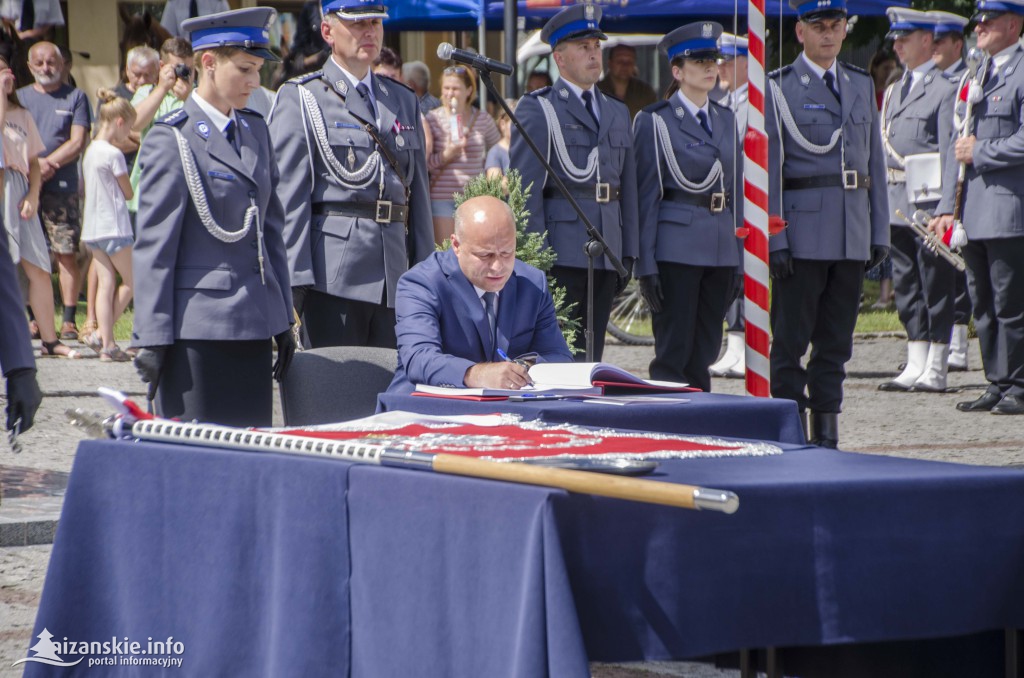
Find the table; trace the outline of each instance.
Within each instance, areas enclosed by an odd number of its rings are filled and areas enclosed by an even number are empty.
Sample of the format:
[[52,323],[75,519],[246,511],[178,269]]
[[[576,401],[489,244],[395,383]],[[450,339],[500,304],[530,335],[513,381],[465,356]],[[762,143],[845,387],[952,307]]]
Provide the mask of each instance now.
[[693,435],[708,435],[802,444],[806,441],[796,402],[787,400],[695,392],[659,397],[681,401],[676,405],[605,405],[568,400],[545,401],[536,403],[503,401],[484,402],[384,393],[378,397],[378,411],[402,410],[434,415],[467,414],[486,414],[498,411],[520,414],[524,419],[560,423]]
[[[588,662],[694,657],[743,648],[829,644],[955,635],[1024,625],[1024,471],[869,456],[786,444],[782,456],[665,461],[658,478],[732,490],[742,498],[736,515],[697,512],[579,495],[556,490],[301,457],[145,443],[84,441],[76,456],[34,632],[77,640],[173,638],[184,644],[184,675],[402,676],[563,678],[588,675]],[[65,669],[28,663],[25,676],[68,675]],[[138,668],[103,667],[104,675],[134,675]]]

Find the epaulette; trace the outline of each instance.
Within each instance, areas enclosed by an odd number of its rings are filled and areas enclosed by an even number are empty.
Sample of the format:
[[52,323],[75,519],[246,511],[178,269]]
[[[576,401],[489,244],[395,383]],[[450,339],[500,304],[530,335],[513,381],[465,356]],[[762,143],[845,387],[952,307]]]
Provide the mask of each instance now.
[[188,118],[188,114],[183,107],[181,107],[169,113],[158,120],[157,120],[155,124],[161,124],[173,126],[180,126]]
[[524,96],[528,96],[535,97],[544,95],[551,91],[552,87],[550,86],[546,86],[532,91],[525,94]]
[[770,72],[767,75],[768,78],[775,78],[780,77],[788,72],[792,69],[792,64],[790,64]]
[[241,109],[236,109],[236,112],[246,114],[260,119],[264,119],[263,115],[257,111],[247,108],[243,108]]
[[670,101],[664,99],[648,105],[643,108],[642,111],[647,113],[652,114],[663,108],[671,107]]
[[296,76],[286,81],[285,84],[292,84],[297,85],[304,84],[313,80],[318,79],[323,75],[323,70],[318,70],[316,71]]
[[392,83],[398,85],[411,92],[415,93],[415,91],[405,83],[395,79],[389,76],[377,74],[377,77],[387,80]]
[[871,77],[868,71],[858,66],[845,62],[838,62],[846,69],[853,72],[861,74],[868,77]]
[[624,105],[626,104],[623,100],[611,93],[605,92],[601,89],[601,93],[613,100],[623,104]]

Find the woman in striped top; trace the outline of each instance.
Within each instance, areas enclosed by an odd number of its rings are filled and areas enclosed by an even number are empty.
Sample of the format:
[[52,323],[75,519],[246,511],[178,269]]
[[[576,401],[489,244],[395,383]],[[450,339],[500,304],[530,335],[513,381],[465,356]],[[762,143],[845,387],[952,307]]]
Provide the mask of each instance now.
[[476,96],[476,81],[466,67],[454,66],[444,70],[442,84],[442,106],[428,112],[427,118],[433,138],[433,151],[428,158],[428,164],[435,239],[438,244],[451,236],[453,229],[454,193],[461,192],[470,179],[484,172],[484,163],[489,149],[500,140],[500,134],[492,118],[470,104]]

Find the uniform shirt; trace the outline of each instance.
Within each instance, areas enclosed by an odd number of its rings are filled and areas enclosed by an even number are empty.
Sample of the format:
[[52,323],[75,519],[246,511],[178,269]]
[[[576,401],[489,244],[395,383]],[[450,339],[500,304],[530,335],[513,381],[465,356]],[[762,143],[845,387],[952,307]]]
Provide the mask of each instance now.
[[800,57],[818,78],[824,80],[824,75],[826,71],[831,73],[836,87],[838,90],[840,88],[838,74],[836,64],[836,60],[834,60],[828,69],[824,69],[812,61],[807,57],[805,52],[801,52]]
[[[586,104],[583,100],[582,94],[584,89],[566,79],[562,78],[561,82],[581,101],[586,108]],[[599,108],[598,98],[596,94],[597,89],[596,86],[589,89],[592,95],[592,107],[598,122],[601,120],[601,114]]]
[[[91,111],[85,92],[65,84],[52,92],[39,92],[33,84],[22,88],[17,91],[19,100],[32,116],[36,124],[45,148],[42,156],[49,155],[70,139],[73,125],[84,127],[87,135],[91,127]],[[78,162],[70,162],[56,170],[54,176],[43,184],[41,191],[45,193],[77,193],[79,189]]]
[[226,129],[229,123],[234,123],[236,131],[236,136],[240,131],[233,109],[231,115],[225,115],[204,99],[194,90],[191,95],[197,104],[210,119],[214,127],[227,137],[226,133]]
[[[184,36],[180,28],[181,23],[190,17],[189,13],[191,0],[167,0],[160,23],[172,36],[179,37]],[[198,15],[201,16],[230,10],[227,0],[197,0]]]
[[[922,81],[927,73],[934,67],[934,63],[930,60],[926,60],[926,61],[911,71],[912,84],[910,89],[911,93],[918,84],[918,83]],[[902,80],[899,86],[902,87]]]
[[706,100],[702,106],[698,106],[682,94],[681,90],[676,92],[676,98],[686,109],[688,113],[699,121],[698,112],[703,112],[709,128],[712,124],[711,117],[709,113],[709,100]]
[[117,178],[128,173],[123,154],[106,140],[96,139],[87,148],[83,161],[83,176],[85,184],[85,196],[83,216],[82,240],[88,242],[112,238],[132,237],[132,228],[125,199]]
[[342,66],[332,55],[330,58],[340,70],[349,82],[353,96],[361,96],[357,90],[359,84],[364,84],[368,90],[369,98],[372,103],[373,110],[377,112],[377,116],[374,122],[379,127],[380,121],[379,112],[372,82],[372,72],[369,68],[363,78],[359,79]]

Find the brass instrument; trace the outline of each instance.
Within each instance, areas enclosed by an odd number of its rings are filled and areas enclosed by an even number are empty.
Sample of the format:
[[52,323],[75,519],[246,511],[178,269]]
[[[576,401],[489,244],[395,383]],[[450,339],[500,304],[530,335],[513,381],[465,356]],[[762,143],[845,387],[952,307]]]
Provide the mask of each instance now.
[[967,267],[962,257],[954,252],[934,233],[927,226],[932,217],[924,210],[915,211],[912,218],[908,218],[901,210],[896,209],[894,214],[906,221],[916,235],[922,239],[928,249],[944,259],[958,270],[963,272]]

